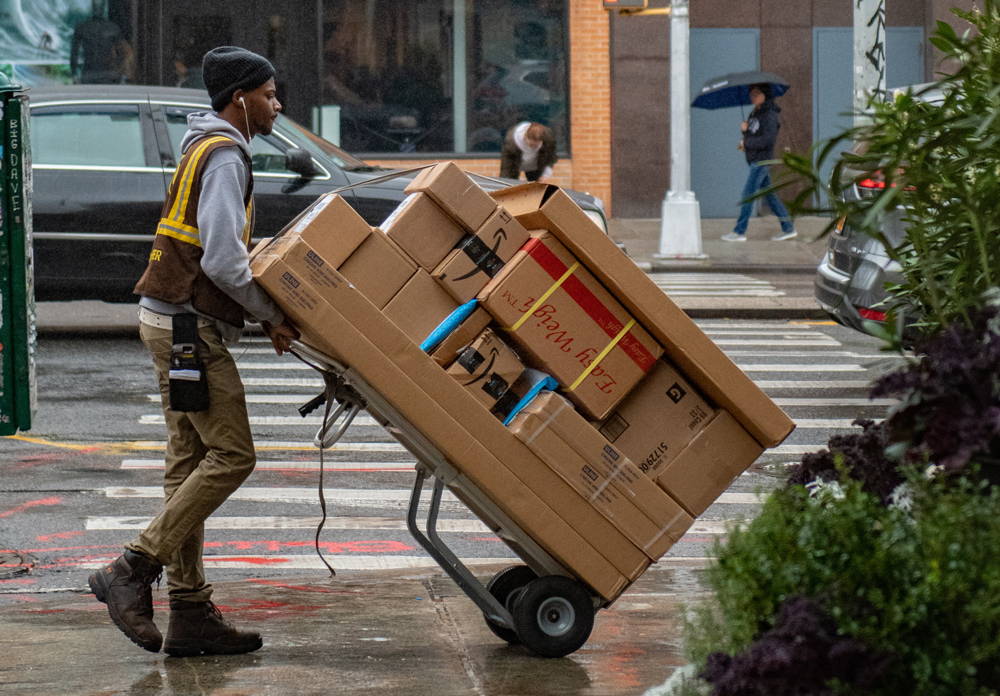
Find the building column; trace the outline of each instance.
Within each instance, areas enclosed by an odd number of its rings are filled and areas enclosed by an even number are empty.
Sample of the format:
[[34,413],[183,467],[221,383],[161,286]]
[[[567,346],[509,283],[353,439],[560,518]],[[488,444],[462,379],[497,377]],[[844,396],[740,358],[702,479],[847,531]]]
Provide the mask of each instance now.
[[611,187],[611,136],[610,45],[610,18],[600,2],[569,2],[570,25],[569,30],[570,129],[572,164],[572,188],[591,193],[604,201],[608,217],[612,214]]

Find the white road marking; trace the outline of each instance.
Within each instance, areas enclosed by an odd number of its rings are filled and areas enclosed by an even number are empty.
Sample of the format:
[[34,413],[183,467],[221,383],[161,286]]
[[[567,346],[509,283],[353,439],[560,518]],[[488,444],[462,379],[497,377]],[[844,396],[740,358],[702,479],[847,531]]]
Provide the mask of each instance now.
[[318,392],[324,388],[324,383],[322,379],[318,377],[314,379],[298,378],[273,378],[243,377],[242,380],[245,386],[250,387],[270,386],[291,387],[308,387],[315,390],[311,396],[315,396]]
[[[794,347],[832,347],[841,346],[838,342],[814,339],[784,339],[776,343],[775,339],[770,338],[762,339],[731,339],[721,338],[712,340],[717,346],[769,346],[780,348],[785,346]],[[769,353],[773,355],[784,355],[783,351],[777,350]]]
[[[394,452],[409,453],[401,444],[394,442],[348,442],[339,442],[325,452],[350,452],[354,451],[377,452]],[[254,442],[256,451],[308,450],[317,451],[317,447],[310,441],[290,441],[255,439]],[[163,451],[166,447],[166,441],[137,440],[127,443],[131,449],[142,450],[156,450]]]
[[[315,529],[321,520],[319,516],[264,516],[260,517],[244,516],[211,516],[204,522],[207,530]],[[382,517],[341,517],[328,517],[324,526],[324,530],[397,531],[408,531],[406,520]],[[86,518],[84,528],[89,531],[114,531],[144,529],[153,517],[94,516]],[[437,519],[437,530],[441,532],[483,534],[492,534],[492,530],[478,519]],[[738,522],[723,520],[697,520],[686,534],[701,535],[723,535]]]
[[871,382],[866,380],[822,380],[816,381],[802,379],[804,380],[755,380],[756,385],[764,390],[797,389],[867,389],[871,388]]
[[744,372],[820,372],[824,373],[831,372],[867,372],[866,368],[857,364],[824,364],[820,365],[800,364],[746,364],[737,362],[737,364]]
[[858,398],[804,398],[772,397],[772,399],[777,405],[785,407],[796,406],[829,406],[833,407],[846,406],[892,406],[898,402],[894,399],[882,398],[878,399]]
[[[248,420],[252,426],[308,426],[315,429],[323,423],[323,416],[312,415],[304,417],[298,416],[259,416],[251,415]],[[165,417],[161,414],[146,414],[139,417],[139,425],[164,425]],[[352,427],[361,426],[378,426],[379,424],[370,416],[358,414],[352,422]]]
[[[323,467],[325,471],[349,471],[354,472],[377,471],[413,472],[415,463],[410,461],[382,462],[340,461],[325,459]],[[283,461],[257,460],[256,469],[261,470],[290,471],[318,471],[320,467],[317,452],[315,461]],[[120,468],[124,470],[162,470],[166,467],[163,459],[126,459],[121,462]]]
[[[252,569],[259,570],[266,568],[305,570],[326,570],[322,560],[315,554],[261,554],[250,551],[223,555],[204,555],[203,560],[205,567],[235,569]],[[324,555],[329,563],[338,571],[396,570],[404,569],[437,568],[437,563],[429,556],[363,555],[347,555],[325,552]],[[508,557],[462,558],[462,562],[469,567],[491,565],[510,564],[512,559],[516,559],[512,552]],[[83,569],[98,569],[115,558],[113,554],[101,560],[82,563],[74,566]]]
[[[389,507],[408,506],[411,493],[408,489],[327,489],[325,491],[327,502],[347,507],[367,507],[384,506]],[[236,490],[229,498],[253,502],[284,503],[301,503],[312,504],[318,501],[318,489],[302,487],[249,487],[245,486]],[[162,498],[164,494],[161,486],[146,486],[130,487],[110,486],[94,489],[109,498]],[[756,504],[760,501],[755,493],[724,492],[714,504],[736,504],[741,505]],[[442,497],[442,505],[457,506],[461,509],[467,509],[452,493],[446,490]],[[429,499],[431,492],[429,488],[424,492]]]

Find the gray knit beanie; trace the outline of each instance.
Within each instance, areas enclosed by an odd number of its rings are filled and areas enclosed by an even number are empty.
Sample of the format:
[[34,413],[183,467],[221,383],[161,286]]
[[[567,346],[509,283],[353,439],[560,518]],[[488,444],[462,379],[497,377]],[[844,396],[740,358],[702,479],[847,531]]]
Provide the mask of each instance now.
[[203,77],[214,111],[221,111],[231,100],[233,93],[239,89],[250,91],[260,86],[275,75],[275,68],[266,58],[243,48],[232,46],[220,46],[207,52],[203,59]]

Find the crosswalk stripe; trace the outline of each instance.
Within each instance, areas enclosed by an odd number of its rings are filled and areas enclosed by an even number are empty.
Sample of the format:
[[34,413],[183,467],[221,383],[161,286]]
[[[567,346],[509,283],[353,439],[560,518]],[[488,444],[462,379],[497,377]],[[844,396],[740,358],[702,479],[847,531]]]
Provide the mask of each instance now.
[[701,290],[693,291],[672,289],[668,287],[663,289],[671,296],[690,296],[703,297],[730,296],[773,297],[782,297],[786,294],[782,291],[772,290],[735,289],[727,290]]
[[[304,417],[298,416],[260,416],[250,415],[249,419],[250,425],[263,426],[306,426],[315,428],[323,424],[323,416],[312,415]],[[139,425],[163,425],[165,421],[165,416],[161,414],[144,414],[139,417]],[[376,426],[380,425],[370,416],[357,415],[352,422],[352,426]]]
[[871,388],[871,382],[866,380],[755,380],[755,384],[763,390],[800,389],[867,389]]
[[[389,507],[408,506],[411,493],[409,489],[349,489],[325,488],[327,502],[346,507],[369,507],[384,506]],[[318,499],[317,489],[302,487],[251,487],[245,486],[236,490],[229,498],[251,502],[316,503]],[[109,498],[162,498],[164,494],[161,486],[140,486],[132,487],[110,486],[93,489]],[[717,499],[716,504],[750,505],[759,503],[757,495],[752,493],[726,492]],[[447,489],[442,496],[442,504],[465,510],[465,506]],[[426,490],[426,497],[430,498],[430,491]]]
[[[317,391],[312,393],[296,394],[246,394],[246,402],[249,404],[291,404],[300,405],[306,403],[317,395]],[[147,394],[146,398],[148,402],[158,403],[162,400],[160,394]]]
[[[249,552],[241,554],[211,555],[202,556],[204,565],[210,568],[241,569],[251,569],[274,568],[284,570],[325,570],[325,565],[317,555],[297,554],[259,554]],[[437,568],[438,564],[429,556],[363,555],[344,555],[326,553],[327,560],[337,571],[363,571]],[[473,557],[460,559],[468,567],[509,564],[516,558],[512,552],[509,556],[477,558]],[[97,569],[102,567],[109,561],[115,559],[112,554],[101,560],[92,560],[76,565],[82,569]]]
[[857,364],[824,364],[820,365],[812,364],[748,364],[737,362],[737,364],[744,372],[820,372],[824,373],[831,372],[867,372],[866,368]]
[[898,402],[894,399],[882,398],[878,399],[858,398],[799,398],[773,397],[772,399],[778,406],[830,406],[834,407],[845,406],[892,406]]
[[[346,471],[355,472],[376,471],[409,472],[414,471],[414,462],[410,461],[387,462],[383,461],[370,462],[348,461],[340,461],[325,459],[323,467],[325,471]],[[318,471],[320,467],[317,454],[317,459],[313,461],[301,461],[257,460],[255,468],[259,470],[290,471]],[[166,467],[163,459],[123,459],[120,466],[121,470],[162,470]]]
[[316,378],[291,378],[269,377],[265,378],[259,377],[243,377],[242,382],[247,387],[266,387],[270,386],[285,387],[306,387],[317,390],[312,392],[311,396],[315,396],[318,391],[324,388],[324,383],[322,379],[317,376]]
[[[401,444],[394,442],[354,442],[348,441],[338,443],[324,451],[337,453],[358,451],[369,452],[392,452],[409,453]],[[302,450],[317,451],[317,447],[310,441],[288,441],[261,439],[254,439],[255,451],[297,451]],[[155,450],[163,451],[166,447],[166,441],[144,440],[131,441],[124,444],[128,450]]]
[[[775,340],[771,338],[763,339],[735,339],[722,338],[714,340],[714,343],[719,346],[775,346]],[[799,347],[834,347],[842,345],[838,342],[815,339],[785,339],[780,342],[780,346]],[[785,355],[784,351],[780,352],[772,351],[770,355]]]
[[[310,516],[293,517],[289,516],[210,516],[205,522],[205,529],[213,530],[315,529],[322,518]],[[406,520],[400,518],[374,517],[339,517],[328,517],[323,528],[328,531],[349,531],[353,530],[368,531],[408,531]],[[146,528],[153,517],[102,516],[86,517],[84,528],[88,531],[115,531]],[[492,530],[478,519],[437,519],[437,530],[441,532],[461,533],[492,534]],[[723,520],[698,520],[688,529],[687,534],[698,535],[723,535],[734,522]]]
[[767,331],[759,330],[737,330],[717,329],[704,331],[711,336],[755,336],[768,335],[774,338],[807,338],[811,337],[822,338],[840,343],[836,339],[818,331],[792,331],[779,327],[772,327],[772,329]]
[[[863,354],[850,351],[827,351],[823,350],[797,351],[780,351],[782,352],[759,350],[725,350],[726,354],[732,359],[738,357],[742,358],[755,357],[807,358],[848,358],[854,360],[886,361],[899,360],[907,360],[902,356],[893,356],[881,354]],[[828,344],[820,344],[815,345],[825,347]]]
[[804,429],[847,429],[852,428],[853,417],[850,419],[793,419],[797,428]]

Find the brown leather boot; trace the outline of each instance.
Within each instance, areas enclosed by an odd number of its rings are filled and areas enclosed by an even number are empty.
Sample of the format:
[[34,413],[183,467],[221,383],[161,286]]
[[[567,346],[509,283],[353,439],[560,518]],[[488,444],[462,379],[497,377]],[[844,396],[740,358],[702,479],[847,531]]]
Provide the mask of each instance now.
[[98,600],[107,604],[109,615],[118,628],[134,643],[151,652],[159,652],[162,642],[162,635],[152,620],[153,614],[151,586],[162,572],[162,566],[155,561],[141,554],[128,550],[109,565],[89,576],[88,583]]
[[262,647],[262,640],[259,633],[250,631],[240,631],[224,619],[221,613],[212,602],[200,603],[170,600],[170,616],[167,636],[163,646],[166,653],[176,657],[219,654],[240,654],[254,651]]

